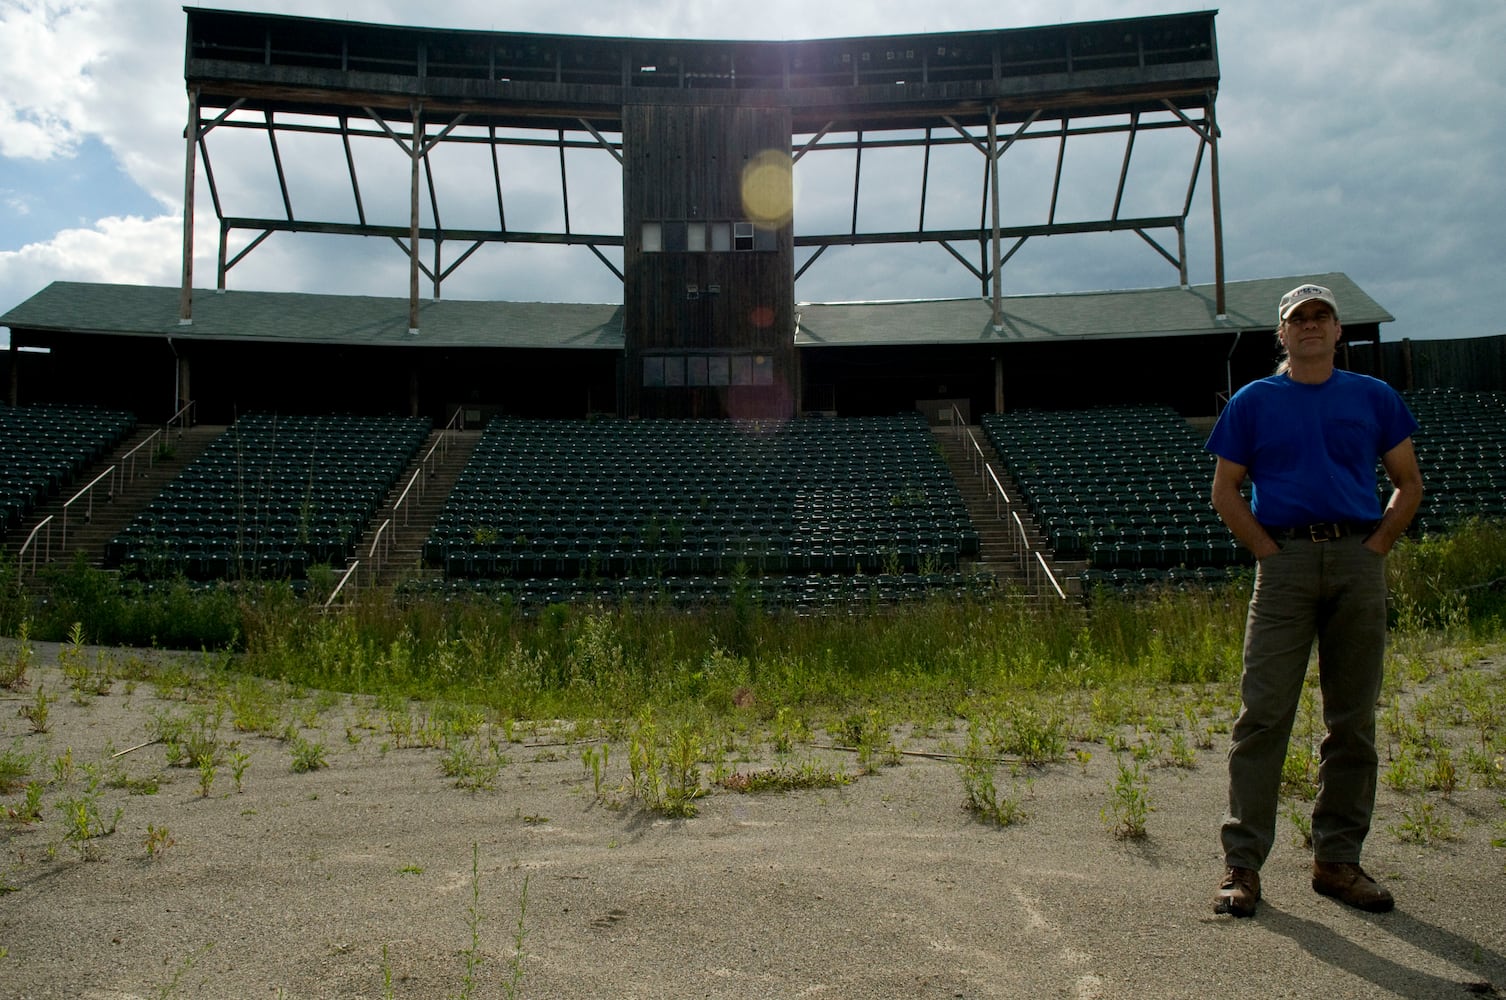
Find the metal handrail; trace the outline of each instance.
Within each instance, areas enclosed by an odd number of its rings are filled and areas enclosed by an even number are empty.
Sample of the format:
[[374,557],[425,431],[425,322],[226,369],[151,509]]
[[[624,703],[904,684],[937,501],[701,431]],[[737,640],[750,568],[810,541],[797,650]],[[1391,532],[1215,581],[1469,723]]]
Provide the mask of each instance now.
[[[153,430],[149,436],[128,451],[120,460],[120,465],[129,462],[129,472],[123,476],[123,482],[119,491],[124,492],[127,484],[136,477],[136,453],[163,435],[163,430]],[[155,457],[155,450],[147,452],[147,469],[152,468]]]
[[1066,593],[1059,583],[1054,572],[1046,562],[1042,553],[1038,550],[1034,553],[1039,565],[1039,569],[1044,572],[1046,577],[1050,582],[1060,599],[1064,600],[1068,599]]
[[393,527],[393,520],[389,518],[383,522],[374,535],[368,554],[368,559],[370,571],[370,580],[374,584],[381,567],[390,555],[392,544],[392,536],[387,534],[389,528]]
[[[18,552],[17,559],[18,568],[24,566],[25,556],[28,550],[32,548],[38,534],[44,527],[48,529],[44,537],[45,541],[46,553],[43,562],[51,562],[50,552],[51,532],[50,524],[53,520],[53,515],[46,515],[32,530]],[[31,571],[35,576],[37,560],[36,552],[33,548]]]
[[63,504],[63,516],[61,528],[61,539],[60,546],[66,549],[66,538],[69,508],[82,497],[88,494],[88,505],[85,515],[85,524],[92,520],[93,489],[101,480],[112,478],[109,495],[111,500],[117,492],[113,479],[117,471],[117,465],[112,465],[101,473]]
[[164,425],[164,431],[170,432],[175,422],[182,425],[179,434],[181,438],[182,431],[196,423],[196,400],[190,400],[168,419]]
[[[350,580],[354,579],[361,562],[356,559],[347,569],[323,605],[321,610],[328,610]],[[358,581],[356,585],[352,587],[352,594],[358,585]],[[350,599],[347,597],[346,604]]]
[[1037,570],[1043,571],[1051,586],[1064,601],[1067,596],[1041,551],[1032,546],[1027,532],[1011,498],[991,464],[987,460],[981,444],[971,429],[965,425],[959,408],[953,403],[950,417],[957,428],[958,440],[972,445],[970,455],[973,471],[981,477],[986,489],[991,482],[996,518],[1013,522],[1014,530],[1008,533],[1012,547],[1012,554],[1017,556],[1022,574],[1038,590],[1043,590]]
[[[410,492],[417,486],[419,499],[423,498],[422,474],[427,470],[431,476],[437,471],[437,462],[447,458],[449,441],[453,433],[458,430],[457,423],[461,423],[462,410],[458,408],[441,431],[439,437],[422,459],[402,491],[392,505],[392,511],[394,520],[400,512],[403,517],[403,525],[408,523],[409,511],[407,504]],[[435,452],[439,452],[439,460],[434,460]],[[432,463],[435,468],[428,468]]]
[[[995,489],[995,498],[996,516],[1004,519],[1013,513],[1013,502],[990,464],[985,467],[987,477],[993,482]],[[998,505],[1001,498],[1003,503],[1002,513]]]

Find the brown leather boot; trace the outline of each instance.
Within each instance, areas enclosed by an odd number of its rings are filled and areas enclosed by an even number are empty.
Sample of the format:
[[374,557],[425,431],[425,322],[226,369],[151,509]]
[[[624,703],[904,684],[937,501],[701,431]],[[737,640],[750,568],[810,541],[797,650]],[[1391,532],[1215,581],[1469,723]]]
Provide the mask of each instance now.
[[1230,914],[1237,917],[1249,917],[1254,915],[1261,895],[1259,874],[1256,870],[1237,866],[1228,866],[1214,900],[1214,913],[1219,914]]
[[1336,899],[1345,904],[1368,912],[1388,912],[1394,908],[1394,898],[1386,888],[1380,885],[1356,863],[1314,861],[1313,865],[1312,886],[1317,893]]

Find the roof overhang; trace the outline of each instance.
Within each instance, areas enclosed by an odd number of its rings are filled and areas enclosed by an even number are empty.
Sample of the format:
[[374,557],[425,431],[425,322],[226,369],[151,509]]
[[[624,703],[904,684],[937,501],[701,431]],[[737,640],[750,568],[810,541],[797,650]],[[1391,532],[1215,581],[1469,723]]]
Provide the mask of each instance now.
[[195,292],[192,324],[179,323],[179,289],[159,286],[54,282],[1,317],[0,322],[16,331],[172,338],[185,341],[233,341],[405,348],[461,347],[566,350],[581,349],[622,350],[622,306],[614,304],[551,303],[456,300],[428,301],[421,304],[419,330],[410,333],[406,298],[253,291]]
[[[173,339],[396,348],[469,348],[621,351],[624,347],[621,304],[495,302],[463,300],[427,301],[421,306],[419,331],[408,331],[406,298],[250,291],[196,292],[192,324],[178,323],[179,290],[171,287],[55,282],[0,317],[0,324],[28,333],[169,337]],[[1217,315],[1213,285],[1015,296],[1004,298],[1001,325],[993,325],[991,301],[983,298],[907,301],[797,304],[796,348],[1041,344],[1199,336],[1275,330],[1277,301],[1291,287],[1310,280],[1334,290],[1343,321],[1355,340],[1394,318],[1342,272],[1258,279],[1226,283],[1226,314]]]
[[1207,285],[1004,297],[1000,325],[993,324],[992,301],[983,298],[892,302],[797,304],[796,346],[804,348],[928,345],[993,345],[1034,342],[1043,344],[1122,339],[1152,339],[1275,330],[1277,302],[1287,290],[1308,280],[1332,288],[1340,305],[1342,323],[1358,332],[1395,319],[1342,272],[1227,282],[1225,314],[1216,313],[1215,285]]

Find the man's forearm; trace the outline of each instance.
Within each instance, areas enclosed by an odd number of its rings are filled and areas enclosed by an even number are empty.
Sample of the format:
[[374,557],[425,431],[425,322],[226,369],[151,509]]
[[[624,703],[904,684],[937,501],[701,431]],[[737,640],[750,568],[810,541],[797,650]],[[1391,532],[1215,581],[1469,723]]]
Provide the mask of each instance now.
[[1422,493],[1420,484],[1398,484],[1390,496],[1381,519],[1366,541],[1369,546],[1382,553],[1388,553],[1402,534],[1406,531],[1421,503]]
[[1213,497],[1214,508],[1236,539],[1258,558],[1262,558],[1279,550],[1279,546],[1256,519],[1244,497],[1236,491],[1215,490]]

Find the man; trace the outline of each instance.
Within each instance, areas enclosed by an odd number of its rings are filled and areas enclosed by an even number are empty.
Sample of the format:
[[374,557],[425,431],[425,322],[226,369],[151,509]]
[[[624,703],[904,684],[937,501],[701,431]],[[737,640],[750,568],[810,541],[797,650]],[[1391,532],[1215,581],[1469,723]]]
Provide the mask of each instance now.
[[[1229,752],[1229,809],[1220,832],[1227,870],[1215,897],[1215,912],[1252,917],[1261,898],[1259,871],[1273,845],[1283,763],[1315,638],[1326,735],[1320,748],[1319,789],[1312,813],[1313,890],[1369,912],[1384,912],[1394,905],[1393,896],[1359,866],[1361,847],[1370,827],[1378,770],[1375,736],[1376,703],[1381,689],[1387,620],[1384,558],[1414,516],[1422,496],[1422,482],[1411,438],[1418,425],[1395,390],[1378,380],[1335,368],[1334,353],[1342,333],[1336,299],[1328,288],[1306,283],[1281,297],[1277,337],[1285,354],[1275,375],[1246,385],[1229,401],[1206,445],[1217,456],[1211,502],[1231,531],[1257,558],[1256,582],[1247,613],[1240,709]],[[1383,509],[1377,494],[1375,468],[1378,457],[1393,487]],[[1239,490],[1248,475],[1254,488],[1248,503]]]

